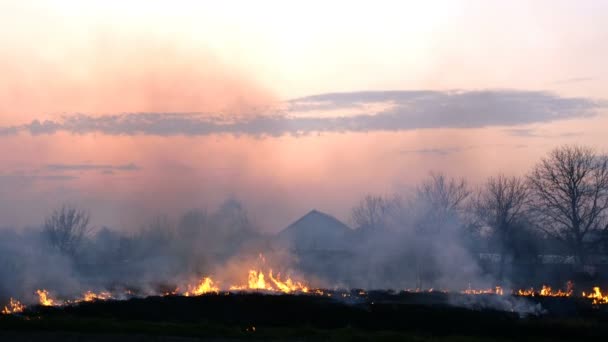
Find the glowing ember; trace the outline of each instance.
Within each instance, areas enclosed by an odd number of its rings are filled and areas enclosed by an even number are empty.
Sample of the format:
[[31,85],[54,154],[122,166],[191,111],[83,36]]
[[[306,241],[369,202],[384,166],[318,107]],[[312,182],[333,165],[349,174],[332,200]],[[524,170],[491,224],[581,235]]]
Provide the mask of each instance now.
[[535,290],[532,288],[528,289],[520,289],[517,291],[517,295],[521,296],[525,296],[532,297],[535,295]]
[[504,293],[502,287],[498,286],[497,286],[493,289],[473,289],[469,286],[468,290],[461,291],[461,293],[469,295],[491,294],[499,295],[503,295]]
[[541,297],[542,296],[561,297],[568,297],[572,295],[572,291],[573,290],[569,289],[567,291],[563,291],[560,289],[556,290],[558,291],[554,291],[548,286],[544,286],[544,284],[540,292]]
[[0,312],[3,314],[14,314],[23,312],[25,309],[25,305],[21,304],[18,300],[11,298],[10,297],[10,301],[8,305],[4,307],[2,311]]
[[83,297],[79,300],[77,301],[82,301],[89,302],[97,300],[104,300],[113,299],[113,297],[111,293],[107,292],[104,291],[99,293],[95,293],[91,291],[86,291],[83,295]]
[[573,292],[573,283],[569,281],[567,283],[567,287],[565,291],[560,289],[554,291],[551,287],[546,285],[542,285],[541,291],[535,291],[534,288],[526,289],[522,289],[518,290],[515,294],[522,296],[534,297],[535,296],[559,297],[568,297],[572,296]]

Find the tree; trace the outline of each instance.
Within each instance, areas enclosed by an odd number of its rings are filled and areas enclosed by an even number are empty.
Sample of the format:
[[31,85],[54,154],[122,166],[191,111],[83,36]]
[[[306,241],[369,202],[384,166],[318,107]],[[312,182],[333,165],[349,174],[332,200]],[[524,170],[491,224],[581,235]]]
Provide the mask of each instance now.
[[387,228],[389,216],[391,211],[395,206],[395,199],[384,198],[380,196],[366,195],[352,210],[352,220],[356,228],[367,230],[382,230]]
[[68,205],[64,205],[59,209],[54,210],[51,215],[47,217],[44,224],[43,231],[49,242],[52,246],[62,253],[69,256],[74,256],[81,246],[85,237],[90,231],[89,225],[90,215],[85,211]]
[[462,251],[458,250],[456,240],[460,238],[460,220],[460,213],[471,193],[465,180],[461,179],[449,178],[440,173],[431,173],[429,177],[423,181],[416,188],[414,195],[410,200],[407,207],[405,218],[406,225],[413,228],[411,237],[416,241],[412,246],[415,258],[416,288],[422,288],[424,283],[434,286],[445,270],[444,265],[448,262],[440,257],[448,250],[453,251],[451,256],[455,258]]
[[508,249],[513,246],[513,237],[515,228],[523,222],[523,214],[529,199],[529,192],[525,179],[518,177],[507,177],[502,174],[496,177],[490,177],[486,182],[485,186],[481,189],[473,203],[473,213],[476,219],[482,224],[492,228],[500,244],[501,254],[499,273],[498,278],[502,281],[505,265],[505,259]]
[[536,165],[528,177],[533,196],[532,208],[538,221],[537,226],[547,234],[561,241],[574,255],[579,266],[585,264],[589,252],[596,248],[605,240],[608,229],[608,159],[607,155],[601,155],[591,148],[579,146],[563,146],[553,150]]
[[448,224],[455,221],[465,202],[471,193],[465,180],[461,179],[447,178],[444,174],[438,173],[431,173],[429,179],[425,180],[417,187],[414,199],[414,207],[417,212],[418,217],[415,223],[416,228],[418,231],[431,234],[440,232]]

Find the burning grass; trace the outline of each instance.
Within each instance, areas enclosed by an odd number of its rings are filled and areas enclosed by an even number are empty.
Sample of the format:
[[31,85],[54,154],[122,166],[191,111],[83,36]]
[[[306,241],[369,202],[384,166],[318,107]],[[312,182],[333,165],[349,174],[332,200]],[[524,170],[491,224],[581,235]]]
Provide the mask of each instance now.
[[[258,268],[248,270],[242,282],[238,284],[233,284],[218,281],[209,276],[203,276],[191,282],[174,287],[170,290],[163,290],[141,293],[128,290],[112,291],[104,290],[96,292],[89,290],[73,298],[61,298],[54,296],[52,292],[46,289],[38,289],[36,293],[38,300],[38,305],[45,307],[59,307],[70,306],[86,302],[114,300],[124,300],[132,298],[155,296],[177,296],[190,297],[206,295],[229,295],[234,293],[251,292],[270,294],[292,294],[323,297],[332,297],[352,300],[368,298],[368,293],[364,290],[346,291],[311,288],[308,282],[287,277],[282,277],[280,273],[275,273],[270,268],[265,271]],[[595,286],[591,292],[582,292],[579,296],[575,292],[573,283],[569,281],[564,288],[555,290],[546,284],[537,290],[533,288],[512,290],[507,290],[500,286],[496,286],[492,288],[480,289],[470,287],[461,291],[454,291],[430,289],[405,290],[401,293],[422,294],[431,294],[435,293],[452,295],[456,294],[464,296],[531,297],[572,297],[589,301],[594,305],[608,304],[608,295],[602,292],[599,286]],[[22,313],[27,307],[17,300],[12,297],[1,313],[6,315]],[[258,258],[262,265],[267,262],[261,253]]]
[[10,300],[8,304],[2,309],[1,313],[6,315],[11,314],[15,314],[22,313],[25,309],[27,307],[17,300],[13,298],[10,298]]
[[[192,284],[187,284],[183,290],[179,287],[172,291],[161,291],[141,296],[130,291],[118,292],[103,291],[95,292],[88,290],[77,298],[61,299],[56,297],[49,291],[45,289],[40,289],[36,291],[38,298],[38,305],[45,307],[58,307],[74,305],[85,302],[116,300],[122,300],[132,298],[152,296],[182,296],[187,297],[207,295],[227,295],[245,292],[254,292],[268,294],[293,294],[310,296],[344,298],[357,298],[364,299],[368,297],[368,293],[364,290],[355,290],[351,291],[341,290],[311,289],[305,282],[295,281],[288,277],[284,280],[278,275],[274,275],[272,271],[265,273],[251,269],[248,274],[248,281],[246,285],[231,285],[223,287],[209,277],[204,277]],[[594,305],[601,305],[608,304],[608,295],[602,292],[600,287],[594,287],[592,292],[583,292],[579,295],[575,295],[573,283],[569,282],[565,290],[559,289],[555,290],[545,284],[539,289],[532,288],[507,291],[499,286],[487,289],[475,289],[470,287],[464,290],[455,292],[431,289],[425,290],[405,290],[401,293],[422,294],[458,294],[464,296],[487,296],[538,297],[571,297],[589,301]],[[7,315],[20,313],[25,310],[26,306],[16,299],[11,298],[9,302],[0,313]]]

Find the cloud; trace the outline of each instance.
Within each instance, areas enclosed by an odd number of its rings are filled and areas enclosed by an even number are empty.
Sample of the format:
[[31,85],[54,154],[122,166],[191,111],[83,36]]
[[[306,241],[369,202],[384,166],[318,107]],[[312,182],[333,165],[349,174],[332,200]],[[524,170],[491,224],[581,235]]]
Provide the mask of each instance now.
[[[342,132],[397,131],[434,128],[474,128],[490,126],[511,126],[593,116],[603,104],[586,98],[568,98],[545,92],[531,91],[490,90],[486,91],[377,91],[322,94],[289,101],[288,113],[231,117],[194,113],[130,113],[100,116],[81,114],[68,115],[57,121],[47,120],[42,122],[35,120],[18,128],[34,134],[50,134],[60,131],[82,134],[97,132],[110,135],[157,135],[161,136],[225,134],[265,136],[298,135],[316,132]],[[378,102],[393,103],[385,109],[364,114],[349,114],[348,109]],[[296,116],[289,112],[336,110],[344,108],[344,114],[340,116]],[[510,133],[517,135],[529,134],[525,130],[515,129]]]
[[505,130],[508,134],[514,136],[518,137],[533,138],[563,138],[578,137],[583,135],[584,133],[579,131],[558,133],[559,134],[552,134],[530,128],[514,128]]
[[39,176],[38,179],[49,180],[60,180],[58,181],[73,180],[77,179],[80,177],[65,175],[49,175],[45,176]]
[[79,177],[71,175],[51,174],[46,175],[32,174],[27,173],[19,171],[20,172],[4,173],[0,173],[0,185],[6,186],[13,185],[20,185],[29,184],[38,181],[68,181],[78,179]]
[[444,148],[430,148],[411,150],[404,150],[400,153],[407,154],[414,154],[433,155],[444,156],[463,151],[473,147],[446,147]]
[[9,126],[11,127],[0,127],[0,136],[5,136],[17,134],[19,130],[19,127]]
[[141,168],[133,163],[117,165],[101,164],[90,164],[86,163],[84,164],[50,164],[46,165],[46,170],[57,171],[101,171],[105,173],[116,171],[131,171],[138,170]]
[[537,133],[534,129],[526,128],[513,128],[515,129],[510,129],[506,130],[507,133],[513,136],[522,137],[541,137],[541,135]]
[[595,78],[589,77],[575,77],[571,78],[554,81],[553,83],[556,84],[565,84],[578,83],[591,81],[595,80]]

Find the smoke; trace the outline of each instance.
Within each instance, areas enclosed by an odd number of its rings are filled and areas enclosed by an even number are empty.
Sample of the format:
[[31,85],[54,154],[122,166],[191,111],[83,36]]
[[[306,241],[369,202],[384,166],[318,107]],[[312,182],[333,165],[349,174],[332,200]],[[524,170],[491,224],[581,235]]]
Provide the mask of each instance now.
[[223,290],[233,285],[247,285],[249,270],[260,271],[282,279],[289,277],[300,278],[302,274],[295,266],[295,256],[275,241],[274,236],[262,234],[239,200],[228,199],[213,211],[198,209],[189,210],[176,219],[166,216],[152,217],[145,225],[130,233],[104,227],[93,232],[83,241],[74,247],[75,253],[65,253],[45,235],[42,228],[34,228],[15,230],[7,229],[1,230],[0,255],[0,304],[9,297],[18,298],[26,303],[37,303],[36,290],[46,288],[54,298],[72,299],[77,298],[90,289],[95,292],[108,291],[120,295],[127,291],[137,295],[155,295],[179,289],[183,292],[204,277],[210,276]]
[[528,299],[510,296],[453,296],[448,300],[451,305],[463,307],[475,310],[480,310],[489,309],[517,313],[520,317],[533,316],[538,316],[547,312],[540,303],[535,303]]

